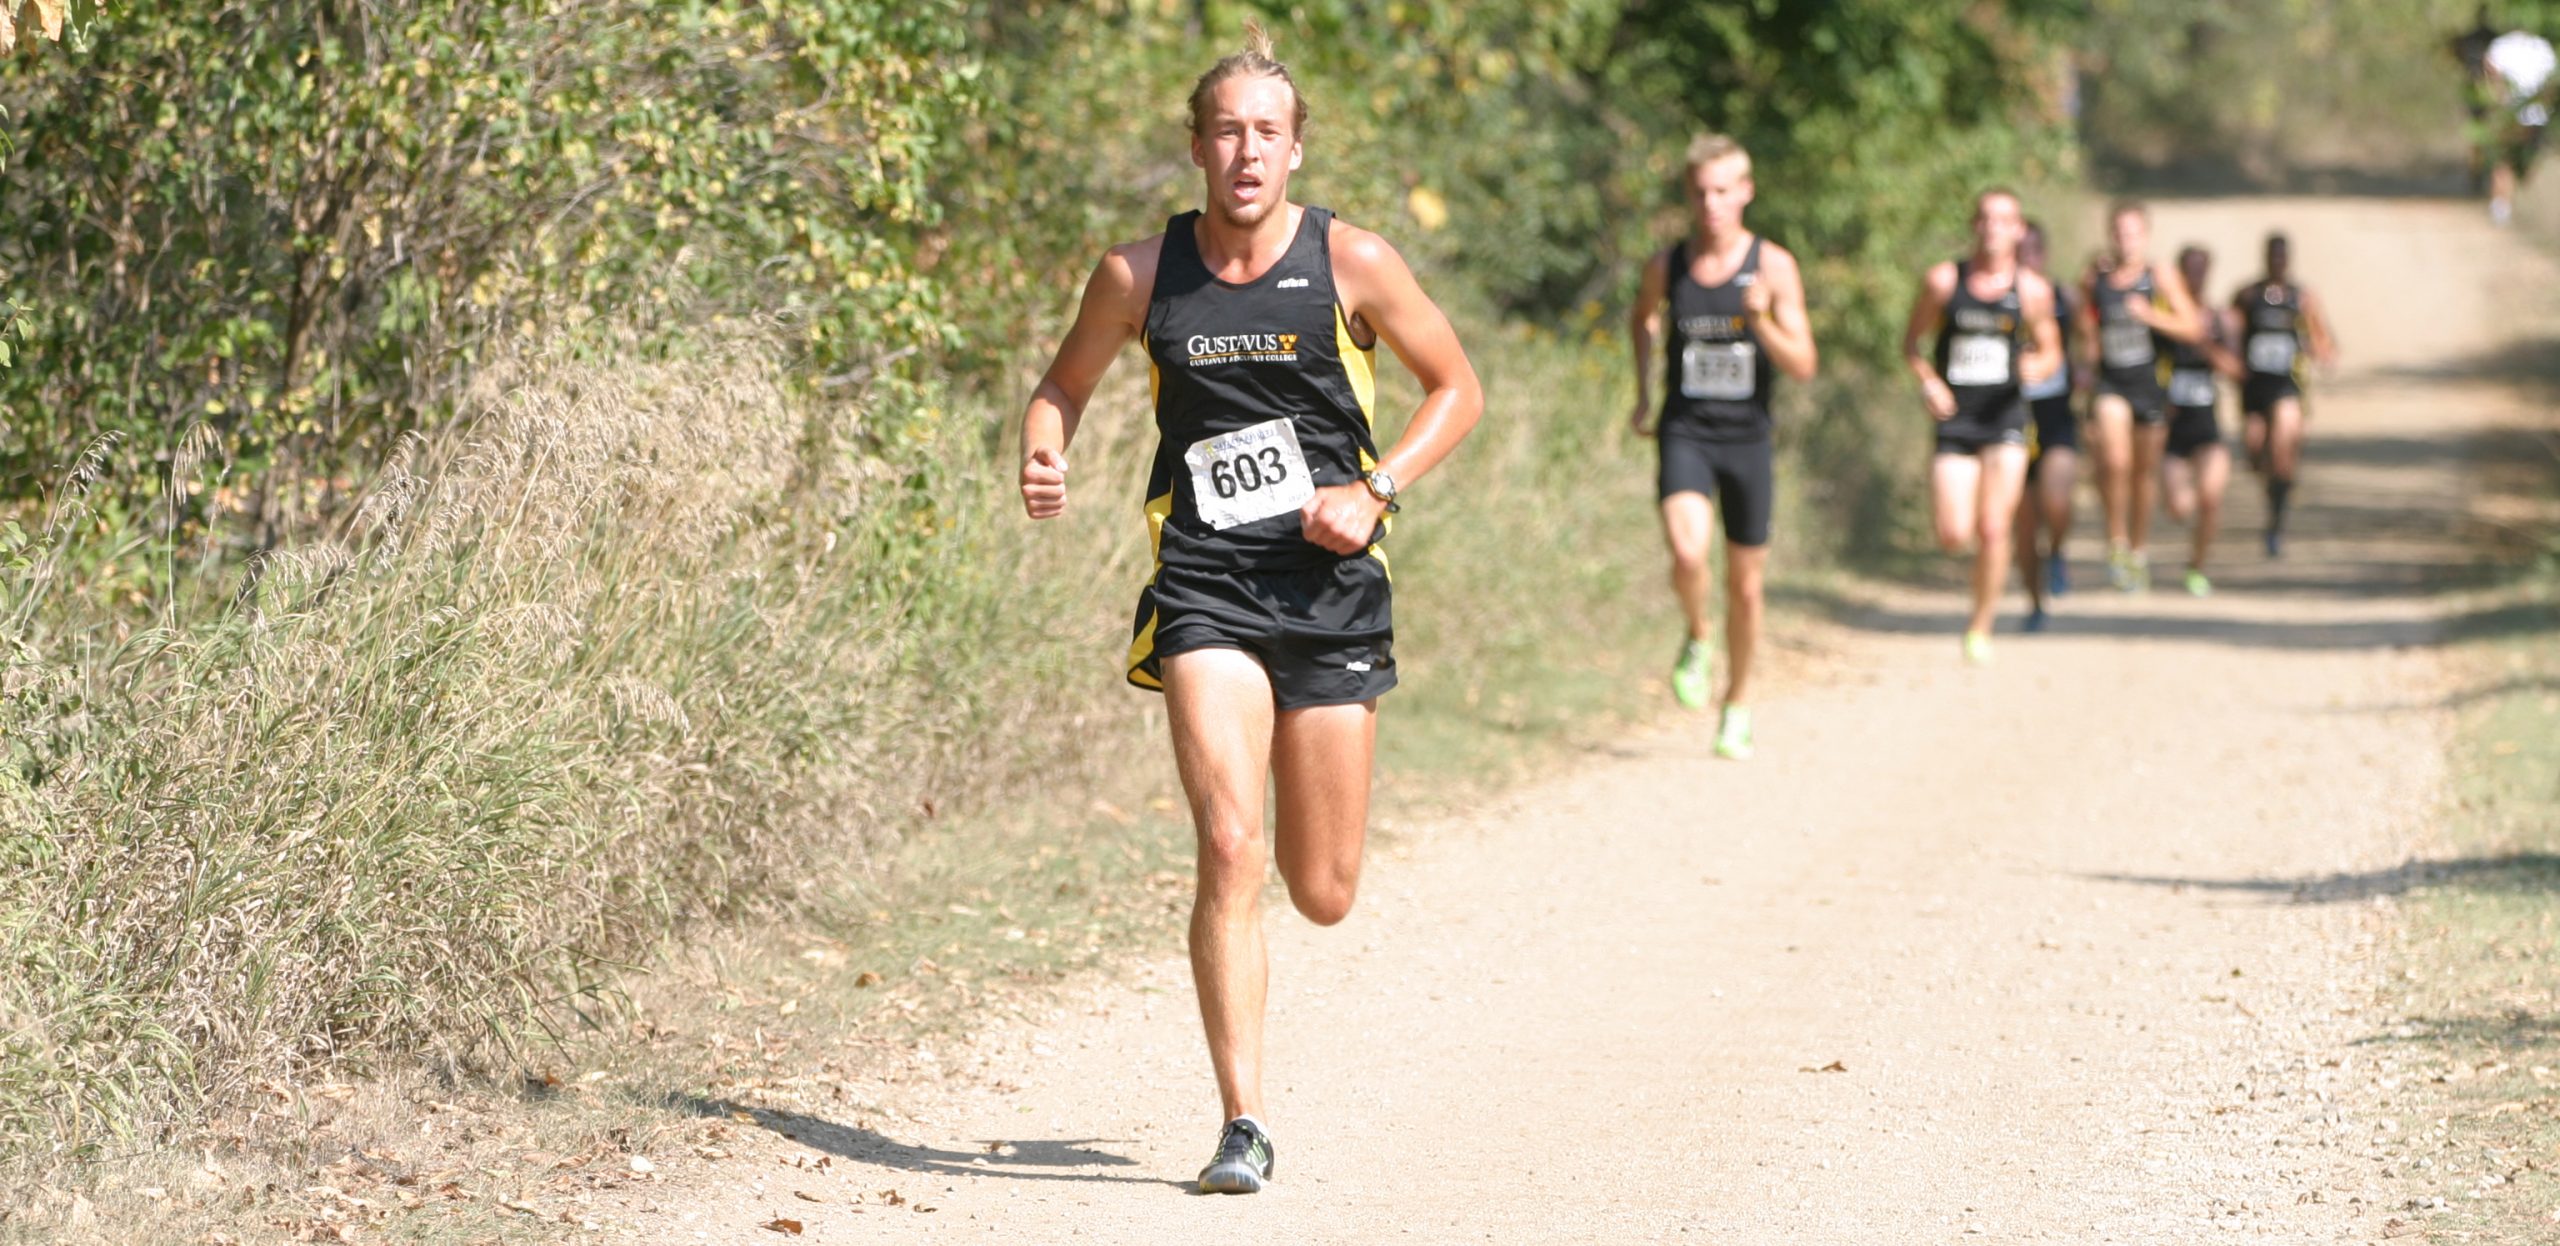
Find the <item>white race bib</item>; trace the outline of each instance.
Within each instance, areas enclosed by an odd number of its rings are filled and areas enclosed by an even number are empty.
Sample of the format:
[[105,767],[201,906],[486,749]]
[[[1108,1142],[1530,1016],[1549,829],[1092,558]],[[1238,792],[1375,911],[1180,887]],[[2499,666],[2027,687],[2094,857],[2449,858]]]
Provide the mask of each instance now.
[[2209,371],[2183,369],[2171,371],[2167,391],[2169,404],[2181,407],[2210,407],[2216,404],[2216,388],[2213,374]]
[[2154,355],[2152,332],[2149,327],[2130,321],[2118,321],[2101,326],[2101,349],[2103,361],[2107,366],[2119,368],[2140,366],[2152,362]]
[[1192,479],[1196,507],[1202,521],[1219,530],[1299,510],[1314,496],[1314,486],[1292,421],[1285,416],[1197,442],[1183,454]]
[[1692,340],[1683,347],[1681,358],[1682,395],[1690,399],[1747,400],[1756,392],[1756,343],[1746,340],[1714,342]]
[[2250,371],[2274,375],[2289,374],[2293,368],[2297,347],[2296,337],[2292,333],[2271,332],[2250,335],[2247,345],[2247,361]]
[[1943,378],[1949,386],[1966,387],[1998,386],[2013,383],[2012,342],[2006,337],[1984,334],[1957,334],[1950,339],[1947,366]]

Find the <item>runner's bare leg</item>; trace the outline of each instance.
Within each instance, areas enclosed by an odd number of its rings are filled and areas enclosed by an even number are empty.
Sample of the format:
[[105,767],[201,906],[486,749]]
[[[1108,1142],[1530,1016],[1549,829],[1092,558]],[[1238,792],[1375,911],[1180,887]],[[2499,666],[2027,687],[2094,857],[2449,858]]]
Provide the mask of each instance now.
[[1262,1116],[1261,1065],[1268,964],[1260,901],[1266,875],[1266,844],[1262,820],[1274,731],[1271,684],[1262,664],[1244,652],[1228,649],[1201,649],[1163,659],[1165,693],[1178,771],[1190,805],[1198,843],[1198,887],[1190,923],[1189,948],[1197,993],[1225,1119],[1243,1115]]

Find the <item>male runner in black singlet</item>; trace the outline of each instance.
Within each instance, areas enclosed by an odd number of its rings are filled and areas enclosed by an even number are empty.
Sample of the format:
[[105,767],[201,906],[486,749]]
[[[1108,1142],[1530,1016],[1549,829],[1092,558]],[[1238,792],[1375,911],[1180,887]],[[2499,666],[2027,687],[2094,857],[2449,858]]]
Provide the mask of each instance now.
[[2199,331],[2194,301],[2176,270],[2156,267],[2148,260],[2148,209],[2138,202],[2121,201],[2110,208],[2110,250],[2085,278],[2078,312],[2084,353],[2092,355],[2097,379],[2091,412],[2101,497],[2105,509],[2111,578],[2118,588],[2136,592],[2149,587],[2147,540],[2155,479],[2165,448],[2167,407],[2160,357],[2164,340],[2193,342]]
[[1937,424],[1932,472],[1934,528],[1941,546],[1950,552],[1974,549],[1972,609],[1962,643],[1965,659],[1977,665],[1991,661],[1991,629],[2011,554],[2010,528],[2025,481],[2029,412],[2021,386],[2046,378],[2063,365],[2051,283],[2018,264],[2017,248],[2025,229],[2020,200],[2013,191],[1995,188],[1978,195],[1972,221],[1974,247],[1966,258],[1936,264],[1926,272],[1908,320],[1903,345],[1907,365],[1921,388],[1926,408]]
[[[2021,388],[2030,408],[2033,450],[2016,520],[2017,564],[2030,595],[2030,612],[2024,630],[2038,633],[2046,627],[2048,599],[2068,592],[2067,541],[2072,523],[2081,444],[2074,406],[2075,392],[2086,388],[2085,370],[2078,367],[2073,349],[2076,324],[2071,288],[2054,283],[2055,315],[2065,365],[2052,373]],[[2029,221],[2019,247],[2020,264],[2050,282],[2048,240],[2039,223]]]
[[[1362,864],[1378,696],[1395,684],[1383,518],[1400,492],[1427,474],[1479,420],[1482,390],[1450,325],[1382,238],[1287,199],[1288,179],[1300,162],[1308,107],[1258,27],[1249,27],[1248,46],[1203,74],[1190,97],[1191,158],[1204,172],[1207,209],[1174,216],[1162,234],[1110,249],[1088,282],[1077,317],[1026,409],[1020,491],[1033,519],[1056,517],[1067,506],[1067,449],[1094,389],[1126,342],[1140,338],[1157,379],[1156,420],[1161,436],[1144,510],[1158,558],[1141,598],[1127,666],[1131,683],[1165,693],[1177,767],[1198,833],[1198,889],[1189,930],[1193,971],[1225,1119],[1216,1154],[1198,1180],[1205,1192],[1259,1191],[1274,1169],[1259,1075],[1267,967],[1260,903],[1267,859],[1263,821],[1266,781],[1277,779],[1277,825],[1269,844],[1296,909],[1321,926],[1340,922],[1351,909]],[[1397,443],[1381,457],[1373,440],[1374,344],[1383,340],[1414,375],[1424,396]]]
[[[1753,740],[1745,695],[1763,613],[1763,584],[1773,498],[1771,389],[1773,371],[1802,382],[1814,376],[1818,356],[1805,311],[1801,272],[1791,252],[1748,231],[1742,215],[1755,194],[1749,154],[1728,136],[1706,135],[1691,143],[1683,182],[1693,218],[1689,237],[1651,258],[1630,317],[1637,395],[1630,423],[1636,434],[1659,436],[1658,494],[1663,527],[1673,557],[1672,582],[1686,616],[1688,636],[1671,675],[1675,698],[1686,707],[1703,708],[1709,695],[1710,599],[1709,548],[1719,510],[1723,519],[1727,567],[1727,680],[1715,748],[1720,756],[1741,760],[1752,754]],[[1655,430],[1651,355],[1666,301],[1671,309],[1664,393]]]
[[2302,389],[2304,355],[2325,366],[2334,366],[2338,349],[2319,300],[2291,277],[2289,240],[2281,233],[2270,233],[2265,245],[2265,277],[2238,290],[2232,303],[2241,336],[2243,438],[2250,465],[2263,476],[2269,514],[2263,543],[2270,559],[2282,556],[2284,527],[2298,470],[2306,420]]
[[[2171,413],[2161,473],[2170,513],[2190,526],[2190,556],[2183,583],[2189,593],[2202,598],[2213,590],[2206,570],[2230,470],[2229,451],[2219,432],[2219,376],[2242,380],[2245,375],[2233,347],[2237,340],[2232,315],[2225,309],[2199,305],[2205,331],[2197,342],[2171,341],[2167,390]],[[2203,247],[2189,245],[2178,255],[2178,270],[2190,291],[2202,292],[2209,274],[2211,256]]]

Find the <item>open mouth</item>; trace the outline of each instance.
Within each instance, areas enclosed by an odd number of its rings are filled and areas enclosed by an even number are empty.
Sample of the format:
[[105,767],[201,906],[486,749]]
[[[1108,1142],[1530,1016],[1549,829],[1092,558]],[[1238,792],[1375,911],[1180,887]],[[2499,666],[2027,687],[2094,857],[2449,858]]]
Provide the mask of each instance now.
[[1262,180],[1253,175],[1247,174],[1239,176],[1231,181],[1231,193],[1240,201],[1251,202],[1258,198],[1263,189]]

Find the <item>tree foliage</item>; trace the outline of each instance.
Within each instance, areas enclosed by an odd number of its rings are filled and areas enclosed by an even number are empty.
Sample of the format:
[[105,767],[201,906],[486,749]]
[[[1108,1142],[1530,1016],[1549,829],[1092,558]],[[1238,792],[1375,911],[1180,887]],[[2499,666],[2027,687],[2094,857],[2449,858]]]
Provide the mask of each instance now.
[[802,0],[739,5],[712,0],[235,0],[201,5],[138,5],[106,13],[83,46],[10,61],[0,78],[18,146],[0,216],[0,271],[28,306],[28,360],[0,376],[0,477],[24,493],[95,435],[114,431],[156,448],[202,417],[269,473],[268,519],[293,513],[346,464],[378,458],[389,435],[439,407],[487,333],[575,327],[599,316],[762,314],[786,319],[818,370],[841,371],[949,334],[927,267],[935,212],[925,173],[974,97],[958,7],[933,0]]

